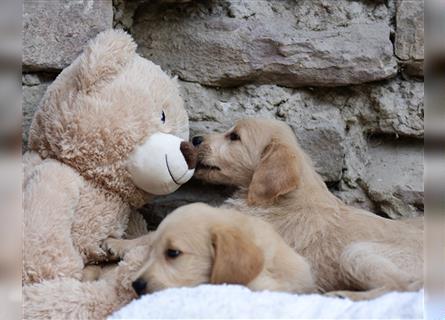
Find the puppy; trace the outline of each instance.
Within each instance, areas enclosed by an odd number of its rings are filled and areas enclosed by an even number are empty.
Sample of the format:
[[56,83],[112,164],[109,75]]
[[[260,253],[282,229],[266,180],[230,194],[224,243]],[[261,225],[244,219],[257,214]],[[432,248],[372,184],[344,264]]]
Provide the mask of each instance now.
[[288,244],[298,252],[309,259],[315,274],[317,284],[323,292],[336,291],[330,294],[347,297],[356,300],[373,298],[385,292],[395,290],[399,291],[416,290],[423,286],[423,229],[415,224],[382,218],[363,210],[345,205],[329,191],[319,175],[315,171],[310,159],[301,149],[291,128],[283,122],[263,119],[245,119],[237,122],[235,126],[225,133],[194,137],[192,141],[199,151],[199,163],[195,172],[195,177],[211,183],[236,186],[239,190],[232,199],[226,200],[226,206],[233,207],[247,214],[260,217],[271,223]]
[[164,219],[155,232],[137,240],[126,240],[109,239],[105,245],[111,250],[123,254],[136,243],[140,244],[145,240],[151,247],[148,258],[132,285],[138,295],[172,287],[193,286],[206,283],[217,284],[227,283],[244,285],[253,290],[268,290],[292,292],[316,292],[316,287],[309,264],[306,260],[291,249],[269,224],[258,218],[242,214],[232,209],[217,209],[201,203],[195,203],[178,208]]

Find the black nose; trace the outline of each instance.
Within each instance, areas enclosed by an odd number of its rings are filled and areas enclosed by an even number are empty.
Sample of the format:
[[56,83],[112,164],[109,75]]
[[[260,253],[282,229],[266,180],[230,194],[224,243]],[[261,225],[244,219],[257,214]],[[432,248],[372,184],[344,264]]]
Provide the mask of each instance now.
[[145,290],[147,286],[147,282],[141,278],[137,278],[132,284],[132,286],[134,290],[137,294],[139,296],[140,296],[145,293]]
[[195,147],[196,146],[200,145],[203,141],[205,139],[201,136],[195,136],[194,138],[193,136],[192,143]]

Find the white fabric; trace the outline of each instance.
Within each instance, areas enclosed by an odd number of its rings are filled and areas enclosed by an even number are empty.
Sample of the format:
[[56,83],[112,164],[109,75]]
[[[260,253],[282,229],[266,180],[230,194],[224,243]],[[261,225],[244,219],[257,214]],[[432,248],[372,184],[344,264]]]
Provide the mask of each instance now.
[[183,140],[171,134],[159,133],[155,133],[141,145],[136,147],[132,154],[131,154],[127,163],[127,167],[132,179],[136,186],[151,194],[158,195],[165,195],[173,192],[190,179],[193,175],[195,169],[189,170],[187,163],[180,149],[180,145]]
[[177,319],[216,318],[220,319],[261,318],[275,319],[280,318],[309,319],[423,319],[423,290],[416,292],[394,292],[388,293],[374,300],[354,302],[347,299],[328,297],[317,294],[300,295],[269,291],[253,292],[245,287],[233,285],[203,285],[193,288],[174,288],[143,296],[113,314],[109,319]]

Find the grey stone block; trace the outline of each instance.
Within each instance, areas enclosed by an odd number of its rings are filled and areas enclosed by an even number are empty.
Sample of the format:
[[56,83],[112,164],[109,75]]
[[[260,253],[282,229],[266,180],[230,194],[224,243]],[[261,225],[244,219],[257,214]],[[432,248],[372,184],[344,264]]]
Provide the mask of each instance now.
[[424,60],[424,0],[398,0],[397,4],[396,25],[397,25],[395,41],[395,54],[401,61],[401,65],[406,73],[416,76],[423,76],[424,72],[423,64]]
[[113,13],[112,0],[25,0],[23,18],[23,66],[25,71],[48,70],[60,70],[69,65],[82,50],[84,45],[99,32],[112,27]]
[[[140,45],[140,52],[184,80],[212,86],[232,86],[249,83],[276,84],[289,87],[311,86],[337,86],[362,83],[393,77],[397,72],[397,65],[390,39],[390,29],[385,19],[387,13],[383,7],[378,6],[381,17],[366,13],[366,5],[361,3],[352,4],[347,1],[337,1],[337,5],[327,1],[304,1],[296,3],[288,1],[238,1],[232,0],[219,7],[215,2],[195,3],[172,7],[151,2],[138,8],[132,30],[136,40]],[[348,8],[352,8],[350,14],[344,13]],[[326,10],[331,10],[331,14],[326,14]]]

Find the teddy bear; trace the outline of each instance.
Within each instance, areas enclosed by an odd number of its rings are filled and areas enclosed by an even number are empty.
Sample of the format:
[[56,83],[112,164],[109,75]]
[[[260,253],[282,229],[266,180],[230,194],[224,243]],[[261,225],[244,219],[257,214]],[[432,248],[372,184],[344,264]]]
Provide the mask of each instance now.
[[[135,210],[151,200],[155,196],[172,193],[193,176],[197,153],[188,141],[189,130],[188,117],[179,93],[178,81],[164,73],[160,67],[136,53],[136,45],[130,35],[120,30],[107,30],[93,38],[71,65],[64,69],[46,91],[35,114],[30,128],[28,150],[23,157],[24,170],[23,189],[24,225],[22,281],[24,285],[25,318],[101,318],[128,298],[130,293],[118,295],[117,280],[121,285],[131,269],[132,262],[124,261],[102,281],[81,282],[87,265],[106,262],[110,256],[102,246],[105,239],[137,236],[147,232],[142,217]],[[103,310],[91,307],[104,303]],[[117,274],[123,275],[118,281]]]

